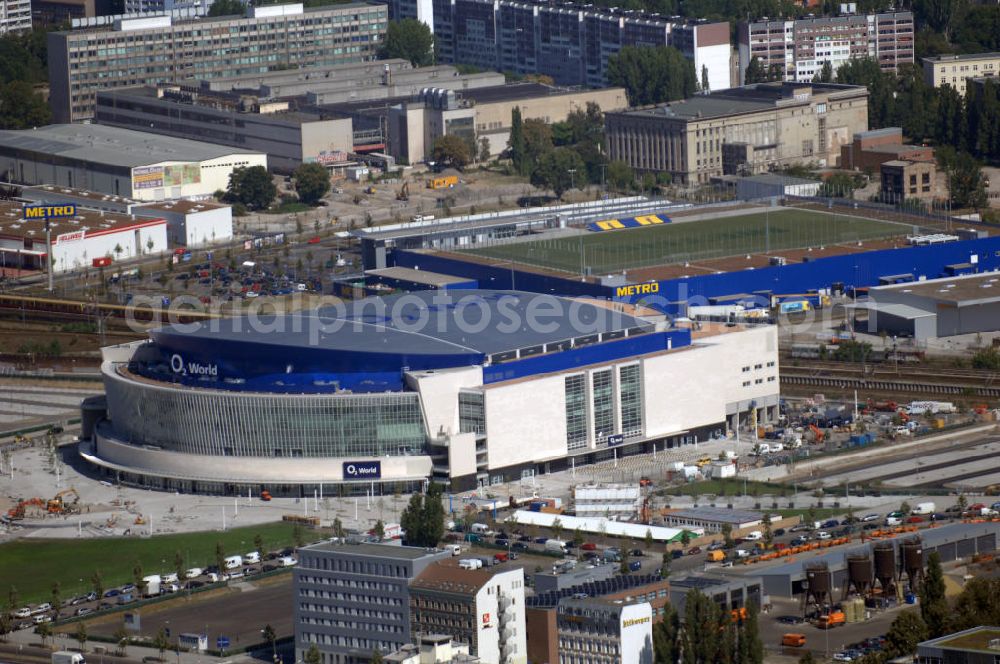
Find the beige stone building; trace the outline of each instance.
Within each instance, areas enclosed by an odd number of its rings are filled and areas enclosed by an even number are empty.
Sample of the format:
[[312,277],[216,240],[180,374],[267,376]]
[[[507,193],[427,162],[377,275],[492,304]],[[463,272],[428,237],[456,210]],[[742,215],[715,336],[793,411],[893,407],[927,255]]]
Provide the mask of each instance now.
[[716,176],[754,174],[797,163],[812,163],[822,166],[838,166],[841,147],[850,143],[855,133],[868,130],[867,89],[860,86],[819,83],[764,83],[714,92],[667,104],[605,114],[606,136],[609,159],[625,161],[638,172],[669,172],[680,185],[706,183]]
[[937,170],[934,161],[921,161],[891,160],[880,165],[881,185],[881,196],[886,202],[897,203],[912,199],[929,202],[941,196],[937,186]]
[[534,83],[523,83],[451,92],[430,90],[413,101],[401,103],[389,109],[388,153],[407,163],[415,163],[429,157],[434,140],[441,135],[459,135],[479,141],[484,138],[489,141],[490,156],[499,154],[507,148],[513,109],[520,108],[523,119],[539,119],[549,124],[564,121],[571,112],[586,109],[588,103],[595,103],[604,112],[620,111],[628,106],[625,89],[619,87],[588,90],[572,90]]
[[948,84],[964,96],[966,89],[966,82],[969,78],[992,77],[1000,75],[1000,52],[960,55],[942,55],[923,58],[924,81],[932,87],[941,87]]

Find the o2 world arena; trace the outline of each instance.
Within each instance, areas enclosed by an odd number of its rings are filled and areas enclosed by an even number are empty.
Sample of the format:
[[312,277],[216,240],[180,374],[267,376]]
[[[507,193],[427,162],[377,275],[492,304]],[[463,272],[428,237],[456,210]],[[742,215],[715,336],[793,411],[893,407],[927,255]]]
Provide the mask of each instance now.
[[746,327],[704,324],[694,329],[607,302],[514,291],[437,290],[341,303],[298,314],[220,319],[154,329],[147,340],[103,349],[102,371],[106,396],[84,402],[82,456],[112,480],[148,487],[202,493],[245,495],[266,489],[275,495],[312,495],[313,491],[363,493],[376,483],[411,489],[433,479],[460,491],[623,456],[692,443],[724,432],[753,408],[760,422],[776,416],[779,393],[776,332],[773,326]]

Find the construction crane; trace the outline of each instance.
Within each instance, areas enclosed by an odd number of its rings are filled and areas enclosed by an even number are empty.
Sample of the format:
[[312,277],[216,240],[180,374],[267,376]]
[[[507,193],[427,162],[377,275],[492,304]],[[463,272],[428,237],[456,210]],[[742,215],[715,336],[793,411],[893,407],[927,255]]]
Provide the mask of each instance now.
[[[73,486],[58,493],[51,499],[47,503],[47,511],[52,514],[57,514],[70,513],[76,510],[76,507],[80,500],[80,496]],[[67,496],[73,496],[72,503],[67,503],[64,499]]]

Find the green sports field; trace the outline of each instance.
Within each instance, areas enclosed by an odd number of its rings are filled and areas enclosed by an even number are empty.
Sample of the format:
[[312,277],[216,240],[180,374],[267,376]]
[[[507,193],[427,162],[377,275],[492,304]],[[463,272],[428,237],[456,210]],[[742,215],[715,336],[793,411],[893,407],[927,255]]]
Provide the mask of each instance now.
[[473,254],[504,260],[511,260],[536,267],[580,274],[587,267],[593,273],[611,273],[627,269],[672,264],[746,254],[752,254],[892,237],[912,233],[912,226],[858,217],[808,210],[782,208],[772,211],[639,228],[586,233],[579,236],[504,244],[471,250]]
[[[216,543],[221,542],[228,556],[254,551],[254,537],[259,534],[267,550],[274,550],[293,545],[293,524],[280,522],[233,529],[222,532],[171,534],[146,538],[85,539],[81,540],[20,540],[0,545],[0,600],[6,606],[11,586],[16,587],[20,605],[50,601],[53,582],[59,582],[63,599],[92,591],[91,580],[95,571],[100,570],[106,589],[133,581],[133,566],[138,562],[145,575],[174,571],[175,552],[180,552],[186,568],[214,565]],[[316,536],[309,531],[304,531],[307,540]]]

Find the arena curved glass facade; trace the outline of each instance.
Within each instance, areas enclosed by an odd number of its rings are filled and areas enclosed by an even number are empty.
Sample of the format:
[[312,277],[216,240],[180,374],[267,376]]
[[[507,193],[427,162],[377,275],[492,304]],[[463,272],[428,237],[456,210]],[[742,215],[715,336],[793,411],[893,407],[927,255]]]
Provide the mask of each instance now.
[[264,457],[337,457],[354,458],[426,454],[428,437],[418,394],[405,392],[357,394],[276,394],[188,388],[152,383],[146,379],[130,375],[120,366],[105,367],[108,414],[115,434],[123,441],[170,451],[217,456]]

